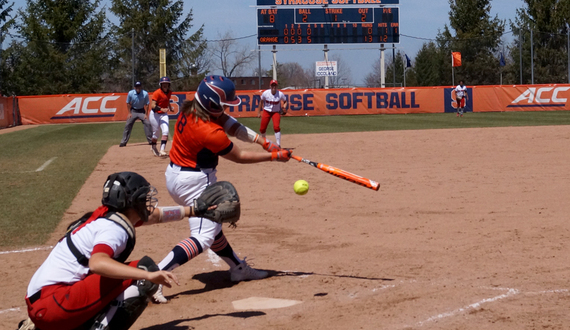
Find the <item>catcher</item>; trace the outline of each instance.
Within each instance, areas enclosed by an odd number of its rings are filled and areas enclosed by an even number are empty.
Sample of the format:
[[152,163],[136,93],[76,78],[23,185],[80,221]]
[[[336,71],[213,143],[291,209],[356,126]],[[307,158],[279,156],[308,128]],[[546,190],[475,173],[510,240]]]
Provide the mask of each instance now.
[[132,172],[122,172],[109,175],[103,187],[102,206],[70,225],[66,234],[54,248],[46,260],[33,276],[27,290],[26,300],[29,318],[19,323],[19,330],[41,329],[46,330],[57,330],[76,329],[119,330],[128,329],[144,311],[150,298],[157,290],[159,284],[171,287],[172,283],[178,284],[177,276],[167,271],[160,271],[152,259],[146,256],[139,260],[125,263],[135,245],[135,226],[180,220],[188,216],[199,216],[215,221],[235,223],[239,219],[240,211],[239,197],[233,185],[225,181],[210,186],[188,207],[177,206],[157,208],[156,190],[141,176]]
[[[287,162],[290,158],[291,153],[266,140],[228,115],[223,112],[226,107],[238,105],[241,101],[235,94],[235,86],[230,79],[216,75],[206,77],[197,88],[194,100],[187,100],[183,103],[180,114],[175,126],[175,131],[170,155],[171,163],[167,167],[165,175],[167,189],[175,202],[182,205],[191,205],[198,195],[217,180],[216,175],[219,156],[237,163],[255,163],[273,161]],[[230,266],[230,277],[233,282],[262,279],[268,276],[267,272],[254,269],[236,255],[225,237],[220,224],[199,216],[189,218],[191,236],[180,242],[173,249],[159,264],[159,269],[170,271],[184,264],[209,248],[225,261]],[[226,133],[243,141],[261,145],[267,152],[252,152],[242,150],[229,139]],[[153,297],[155,302],[166,304],[167,300],[162,293],[162,287]]]

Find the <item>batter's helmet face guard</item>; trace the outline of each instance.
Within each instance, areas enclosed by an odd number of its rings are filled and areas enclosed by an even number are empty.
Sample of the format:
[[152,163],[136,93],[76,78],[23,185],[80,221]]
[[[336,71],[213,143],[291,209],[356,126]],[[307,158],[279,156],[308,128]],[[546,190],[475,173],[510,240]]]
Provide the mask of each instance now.
[[198,87],[195,97],[204,110],[208,112],[211,115],[216,117],[220,115],[224,112],[224,106],[236,106],[241,103],[241,99],[235,95],[235,84],[228,78],[221,76],[213,75],[205,77]]
[[143,222],[147,222],[149,216],[154,210],[159,203],[156,197],[157,191],[145,178],[138,174],[133,172],[120,172],[109,175],[104,186],[102,200],[102,204],[107,207],[112,211],[122,212],[129,208],[133,208],[140,217]]

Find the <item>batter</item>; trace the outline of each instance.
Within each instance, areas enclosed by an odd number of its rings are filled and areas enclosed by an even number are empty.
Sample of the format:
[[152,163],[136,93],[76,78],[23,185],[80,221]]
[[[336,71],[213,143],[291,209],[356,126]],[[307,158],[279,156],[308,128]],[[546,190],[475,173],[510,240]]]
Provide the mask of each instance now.
[[[283,150],[271,142],[266,140],[253,131],[237,122],[234,118],[224,113],[224,107],[239,105],[241,101],[235,94],[235,86],[230,79],[220,76],[208,76],[200,84],[193,100],[184,101],[180,115],[176,123],[172,148],[170,152],[171,163],[167,167],[165,174],[167,188],[173,200],[182,205],[192,205],[193,200],[209,185],[215,183],[219,156],[238,163],[254,163],[270,161],[287,162],[291,156],[290,150]],[[187,262],[209,248],[224,260],[230,267],[231,281],[255,280],[267,277],[267,272],[251,268],[246,262],[237,256],[224,235],[221,224],[199,217],[189,217],[191,236],[177,244],[172,250],[158,265],[161,270],[171,271]],[[230,141],[226,133],[243,141],[260,144],[267,152],[258,152],[244,151]],[[156,303],[166,303],[161,287],[153,297]]]

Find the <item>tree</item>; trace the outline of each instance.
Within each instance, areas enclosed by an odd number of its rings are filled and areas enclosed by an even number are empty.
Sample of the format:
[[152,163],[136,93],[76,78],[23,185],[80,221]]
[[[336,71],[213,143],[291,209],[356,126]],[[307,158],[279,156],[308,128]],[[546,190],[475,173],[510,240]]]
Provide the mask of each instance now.
[[509,48],[510,65],[506,69],[509,83],[520,83],[520,54],[519,47],[522,47],[523,61],[523,83],[531,83],[530,30],[533,30],[534,47],[535,83],[563,83],[568,81],[567,54],[567,36],[569,32],[568,25],[570,21],[570,1],[546,0],[540,1],[524,0],[525,7],[517,9],[517,17],[510,24],[514,37],[514,42]]
[[[290,87],[297,88],[311,88],[312,78],[311,74],[314,75],[314,70],[310,75],[298,62],[287,62],[285,63],[277,63],[277,79],[279,83],[280,88]],[[273,76],[273,65],[265,74],[266,76],[271,77]]]
[[[497,58],[499,47],[504,30],[505,22],[496,17],[490,17],[491,0],[449,0],[450,6],[449,16],[450,20],[450,26],[445,26],[443,31],[438,36],[438,42],[442,53],[449,58],[446,70],[451,71],[451,51],[462,52],[462,66],[456,69],[457,76],[472,85],[487,84],[497,84],[499,80],[498,70],[499,66]],[[452,35],[450,28],[454,31],[456,35]],[[442,71],[446,71],[445,67],[441,67]]]
[[450,67],[451,63],[447,64],[445,61],[447,51],[445,48],[442,52],[435,42],[424,43],[424,44],[416,56],[415,60],[414,71],[416,79],[416,86],[439,86],[444,84],[451,85],[451,78],[446,79],[443,74],[444,68],[450,69],[446,72],[451,73]]
[[[380,67],[380,58],[377,58],[374,62],[371,70],[364,79],[365,87],[381,87]],[[403,81],[404,67],[406,64],[404,60],[404,55],[401,51],[397,51],[396,54],[395,64],[396,66],[396,86],[403,86]],[[390,56],[390,61],[387,66],[386,73],[386,77],[385,82],[387,86],[391,86],[393,82],[393,75],[394,61]],[[414,75],[413,74],[413,68],[406,68],[406,86],[413,86],[416,84]]]
[[[350,66],[345,63],[344,59],[341,55],[337,54],[332,54],[329,59],[329,61],[337,61],[337,76],[329,76],[329,88],[338,88],[347,87],[352,84],[352,75],[351,71]],[[325,77],[317,77],[320,86],[325,86]],[[314,67],[311,74],[313,77],[315,76]],[[315,85],[312,82],[311,85]],[[314,78],[310,80],[315,80]]]
[[221,70],[223,75],[227,77],[232,77],[241,75],[250,64],[257,58],[257,52],[252,52],[246,44],[240,45],[229,30],[224,35],[220,35],[218,41],[216,41],[211,51],[213,58],[213,66],[217,69]]
[[112,26],[114,40],[116,45],[113,50],[112,75],[118,90],[132,89],[132,30],[134,29],[135,80],[142,82],[146,86],[156,86],[160,76],[159,49],[166,48],[167,74],[173,82],[173,90],[183,86],[188,86],[201,79],[208,71],[208,62],[204,60],[204,55],[206,44],[203,38],[203,26],[187,38],[192,25],[192,11],[183,17],[183,1],[159,0],[112,0],[110,11],[118,17],[119,24]]
[[[331,61],[337,61],[337,69],[338,71],[337,76],[333,76],[329,77],[329,86],[333,88],[337,87],[347,87],[352,84],[352,75],[351,70],[349,65],[347,65],[344,59],[341,55],[337,54],[332,54],[330,58]],[[320,78],[322,79],[324,85],[324,78]]]
[[108,69],[109,46],[105,38],[105,12],[99,8],[99,0],[89,1],[70,1],[28,0],[25,8],[19,11],[20,21],[15,25],[24,42],[13,41],[6,51],[5,90],[19,95],[73,93],[90,93],[100,91],[102,80],[100,75]]
[[[11,27],[15,24],[15,18],[10,15],[13,10],[14,3],[8,3],[8,0],[0,0],[0,46],[1,48],[6,34]],[[1,64],[0,68],[1,72],[1,77],[4,77],[5,72],[5,68],[4,63],[6,63],[5,56],[0,57]],[[0,80],[0,86],[4,87],[3,86],[1,78]]]

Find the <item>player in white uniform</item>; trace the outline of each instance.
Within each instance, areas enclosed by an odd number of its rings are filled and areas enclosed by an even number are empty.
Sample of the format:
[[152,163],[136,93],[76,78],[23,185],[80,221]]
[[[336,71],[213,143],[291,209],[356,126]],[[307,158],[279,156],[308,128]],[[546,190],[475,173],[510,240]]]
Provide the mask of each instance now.
[[[132,325],[145,309],[151,296],[156,292],[159,284],[170,287],[172,282],[178,284],[176,276],[167,271],[160,271],[150,257],[144,257],[138,261],[125,263],[134,247],[136,240],[135,226],[180,220],[189,216],[208,216],[208,210],[214,210],[217,206],[213,205],[206,210],[199,208],[178,206],[157,208],[156,190],[141,176],[132,172],[121,172],[109,175],[103,188],[102,206],[70,225],[66,234],[53,249],[46,260],[33,276],[27,289],[26,302],[28,309],[29,318],[20,323],[19,330],[32,330],[38,328],[44,330],[64,330],[79,329],[102,330],[126,330]],[[202,202],[195,205],[207,207],[214,201],[200,195]]]
[[288,103],[285,95],[277,89],[278,83],[276,80],[271,80],[270,85],[270,89],[263,92],[261,96],[261,102],[258,117],[261,117],[260,132],[262,137],[265,138],[266,134],[266,130],[270,120],[273,120],[273,126],[275,134],[276,144],[281,147],[281,136],[280,123],[281,115],[285,115],[288,109]]
[[464,113],[466,101],[468,97],[467,91],[467,87],[464,85],[464,81],[460,79],[459,85],[454,89],[456,97],[457,105],[457,117],[461,116],[462,117]]

